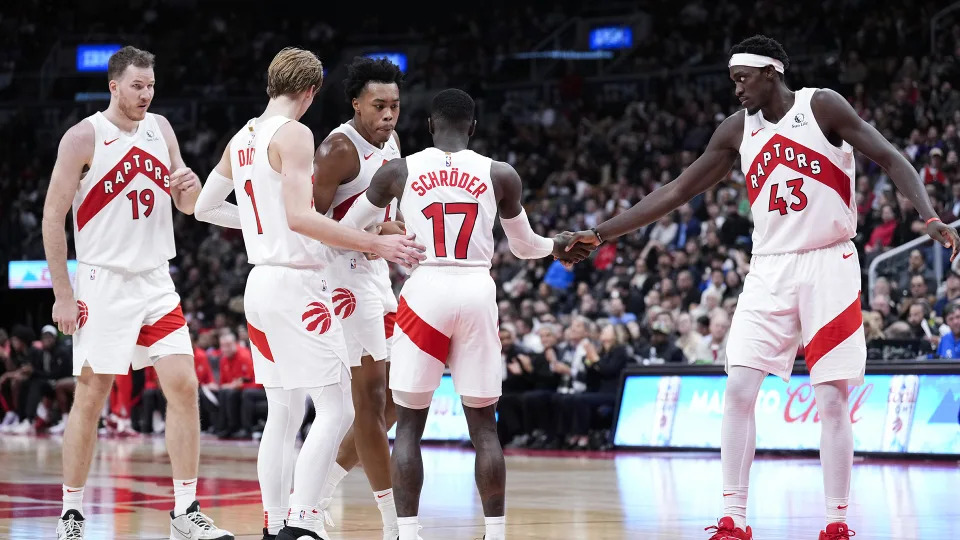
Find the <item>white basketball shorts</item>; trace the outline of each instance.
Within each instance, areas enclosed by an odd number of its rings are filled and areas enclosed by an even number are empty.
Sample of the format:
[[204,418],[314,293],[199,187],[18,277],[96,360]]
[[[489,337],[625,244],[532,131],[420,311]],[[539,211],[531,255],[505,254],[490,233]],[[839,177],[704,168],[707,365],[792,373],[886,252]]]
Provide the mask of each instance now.
[[381,259],[370,261],[355,253],[337,259],[330,267],[330,274],[333,285],[332,295],[334,314],[339,318],[344,330],[349,364],[353,367],[361,366],[361,356],[369,356],[378,361],[388,359],[391,352],[393,321],[397,308],[397,301],[391,286],[388,263]]
[[256,381],[265,387],[289,389],[321,387],[339,382],[342,366],[348,367],[343,331],[339,321],[332,313],[330,287],[322,271],[278,266],[256,265],[249,274],[245,290],[244,307],[247,320]]
[[403,286],[396,318],[395,341],[393,345],[389,378],[391,389],[406,392],[432,392],[439,386],[446,366],[450,368],[456,392],[462,396],[486,398],[499,397],[501,393],[502,372],[495,285],[488,268],[420,266],[415,270]]
[[152,365],[161,357],[172,355],[194,355],[188,330],[180,305],[180,298],[175,290],[167,263],[151,270],[136,273],[79,263],[75,279],[75,292],[80,311],[77,330],[73,338],[73,375],[79,375],[84,365],[89,365],[96,374],[127,374],[131,366],[136,370]]
[[866,360],[866,349],[860,301],[861,273],[857,252],[852,242],[847,241],[816,250],[781,254],[753,256],[730,328],[726,351],[728,366],[741,365],[764,371],[789,380],[801,343],[813,384],[838,380],[849,380],[851,384],[862,384]]

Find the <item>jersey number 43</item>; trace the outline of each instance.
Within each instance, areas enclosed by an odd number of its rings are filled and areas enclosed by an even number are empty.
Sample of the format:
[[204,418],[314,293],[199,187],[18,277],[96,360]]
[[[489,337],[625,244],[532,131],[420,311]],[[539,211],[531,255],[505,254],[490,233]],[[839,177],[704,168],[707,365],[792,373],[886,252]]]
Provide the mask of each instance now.
[[771,184],[770,191],[769,212],[777,211],[782,215],[786,215],[789,207],[789,209],[796,212],[802,211],[807,205],[808,201],[806,194],[802,192],[803,182],[803,178],[795,178],[785,182],[786,187],[790,190],[789,198],[792,200],[788,206],[787,199],[778,196],[779,184]]

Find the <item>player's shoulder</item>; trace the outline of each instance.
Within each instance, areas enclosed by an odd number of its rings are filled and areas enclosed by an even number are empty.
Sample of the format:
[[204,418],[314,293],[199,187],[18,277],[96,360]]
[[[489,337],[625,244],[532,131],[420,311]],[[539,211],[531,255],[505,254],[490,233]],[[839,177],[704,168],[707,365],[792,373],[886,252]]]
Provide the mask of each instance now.
[[348,156],[355,157],[357,152],[356,146],[347,134],[339,131],[333,131],[321,142],[316,153],[317,157],[346,157]]
[[273,141],[289,142],[309,140],[312,149],[313,139],[313,132],[308,126],[296,120],[289,119],[274,132]]
[[68,129],[61,138],[60,147],[60,153],[68,152],[74,155],[83,156],[89,156],[93,154],[96,141],[96,130],[92,122],[88,119],[84,119],[79,122]]
[[741,109],[726,117],[717,128],[711,141],[711,146],[715,143],[729,148],[735,150],[739,149],[743,136],[744,127],[746,122],[747,113],[746,109]]
[[815,88],[810,98],[811,109],[816,113],[818,111],[827,111],[839,107],[844,107],[849,105],[848,101],[840,93],[828,88]]

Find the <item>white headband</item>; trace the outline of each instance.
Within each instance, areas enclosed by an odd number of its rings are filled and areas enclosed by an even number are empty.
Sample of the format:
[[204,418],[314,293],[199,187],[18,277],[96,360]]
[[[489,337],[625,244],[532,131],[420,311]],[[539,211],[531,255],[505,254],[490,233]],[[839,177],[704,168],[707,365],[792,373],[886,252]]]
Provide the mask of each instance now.
[[727,67],[738,66],[744,66],[762,68],[769,65],[773,66],[776,71],[782,74],[784,73],[784,67],[782,62],[771,57],[747,53],[735,53],[731,57]]

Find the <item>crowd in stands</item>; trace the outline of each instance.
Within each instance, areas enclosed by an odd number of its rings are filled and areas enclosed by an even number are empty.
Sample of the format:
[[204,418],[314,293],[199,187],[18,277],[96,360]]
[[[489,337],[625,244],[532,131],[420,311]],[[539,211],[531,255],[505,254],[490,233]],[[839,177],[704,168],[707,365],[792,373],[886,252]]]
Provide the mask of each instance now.
[[[631,59],[635,71],[720,64],[714,79],[704,82],[674,71],[660,75],[641,98],[614,99],[586,91],[584,67],[562,63],[559,84],[534,104],[496,95],[483,83],[503,77],[505,54],[524,49],[562,23],[564,8],[557,8],[518,32],[513,8],[492,9],[481,32],[461,16],[450,23],[463,31],[433,33],[441,40],[407,77],[409,85],[425,88],[459,85],[475,94],[483,112],[471,148],[514,165],[525,183],[528,214],[540,234],[588,228],[620,212],[682,171],[702,151],[718,122],[738,108],[723,64],[729,44],[760,31],[781,40],[797,61],[787,74],[789,85],[831,87],[846,97],[860,115],[900,148],[920,174],[944,223],[960,219],[960,22],[942,29],[932,54],[927,24],[935,2],[897,2],[883,11],[861,2],[830,3],[823,27],[769,2],[692,2],[681,17],[651,7],[657,39],[642,40]],[[591,259],[569,270],[553,260],[520,261],[499,240],[491,271],[499,287],[504,392],[500,407],[501,439],[513,446],[591,448],[606,446],[620,374],[628,366],[725,363],[725,338],[749,267],[751,222],[742,175],[736,167],[723,182],[655,224],[603,246]],[[223,230],[176,215],[178,257],[170,265],[196,345],[205,429],[223,437],[255,436],[263,417],[263,390],[252,382],[242,309],[247,263],[239,231]],[[932,246],[911,251],[907,269],[884,275],[870,291],[864,279],[862,299],[871,359],[902,357],[957,358],[960,353],[960,274],[934,275]],[[346,39],[324,23],[291,23],[232,46],[241,19],[210,18],[195,57],[158,52],[158,96],[175,93],[202,98],[223,92],[262,97],[262,84],[239,59],[246,46],[263,64],[292,34],[331,57]],[[2,405],[17,426],[38,417],[52,427],[69,408],[69,349],[58,336],[44,333],[41,346],[29,328],[17,326],[0,344]],[[0,126],[0,251],[13,258],[43,259],[39,233],[44,191],[54,155],[51,147],[29,152],[29,118],[16,116]],[[864,268],[877,255],[924,233],[917,212],[878,166],[858,154],[856,192],[859,218],[858,255]],[[237,120],[212,115],[178,131],[186,160],[204,179]],[[118,430],[162,431],[162,397],[153,374],[134,375],[137,403],[117,406]],[[403,109],[399,131],[405,155],[429,144],[420,109]],[[331,126],[349,117],[327,115],[313,125],[318,143]],[[170,22],[162,10],[144,13],[145,32]],[[4,50],[0,62],[41,57],[19,39],[23,57]],[[518,38],[486,41],[487,31]],[[172,56],[184,65],[159,67]],[[397,291],[405,275],[396,271]]]

